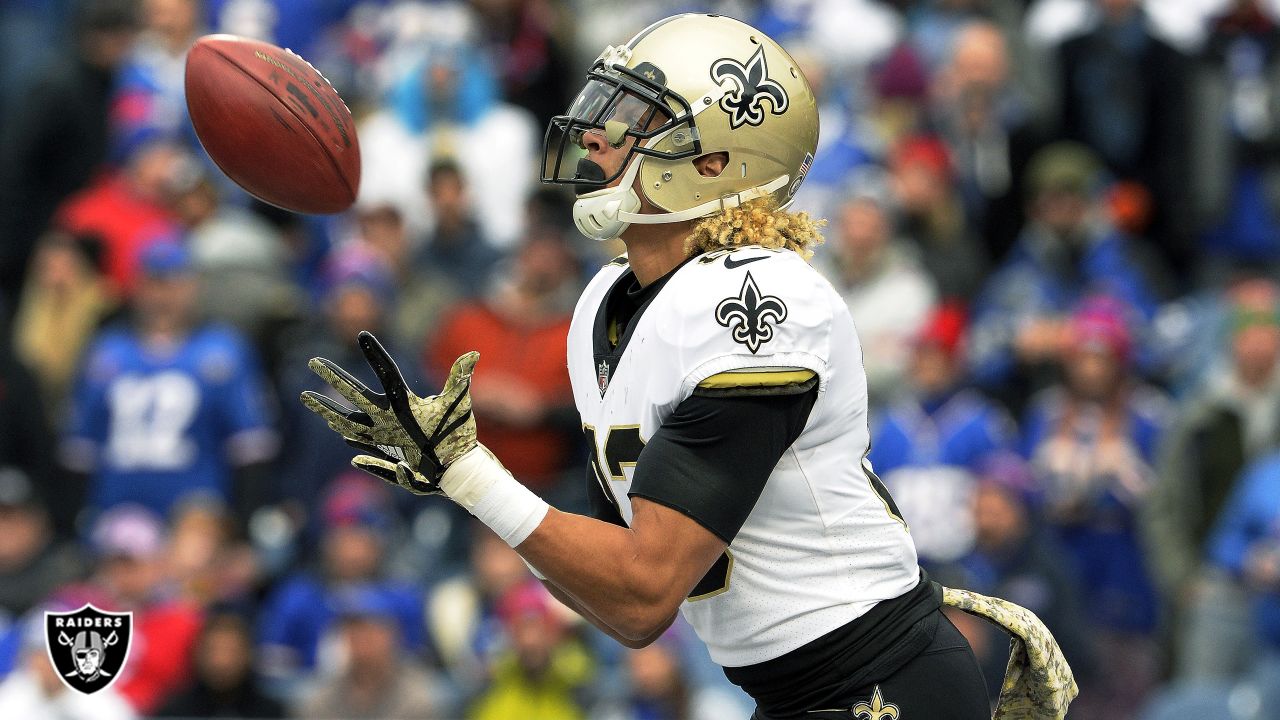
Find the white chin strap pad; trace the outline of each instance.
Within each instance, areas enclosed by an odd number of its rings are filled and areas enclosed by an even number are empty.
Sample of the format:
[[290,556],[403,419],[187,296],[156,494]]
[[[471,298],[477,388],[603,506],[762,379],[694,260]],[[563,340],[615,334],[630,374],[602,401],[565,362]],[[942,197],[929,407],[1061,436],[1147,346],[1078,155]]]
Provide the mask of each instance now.
[[575,201],[572,214],[576,226],[583,235],[598,241],[606,241],[618,238],[630,224],[619,219],[623,213],[632,214],[640,209],[641,202],[630,183],[616,187],[603,189],[581,196]]

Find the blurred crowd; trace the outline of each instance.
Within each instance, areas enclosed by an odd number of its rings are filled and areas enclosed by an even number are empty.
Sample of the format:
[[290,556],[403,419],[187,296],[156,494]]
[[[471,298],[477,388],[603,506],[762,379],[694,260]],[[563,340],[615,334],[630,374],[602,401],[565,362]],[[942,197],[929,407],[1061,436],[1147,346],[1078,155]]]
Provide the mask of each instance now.
[[[563,359],[569,318],[584,281],[621,246],[587,243],[569,225],[570,196],[536,185],[542,127],[573,98],[594,55],[663,16],[681,11],[716,11],[749,21],[789,48],[818,92],[822,130],[819,150],[794,207],[828,219],[826,243],[813,260],[848,302],[864,347],[872,408],[872,461],[908,520],[924,565],[936,580],[1008,598],[1039,613],[1059,640],[1082,687],[1071,718],[1280,718],[1280,2],[1274,0],[337,0],[9,0],[0,6],[0,716],[30,718],[240,717],[693,720],[749,716],[751,703],[715,669],[686,624],[639,652],[619,648],[550,599],[512,550],[450,503],[412,498],[350,469],[350,451],[296,401],[300,390],[326,390],[305,362],[324,355],[375,385],[352,341],[360,329],[378,333],[418,393],[430,394],[462,351],[481,351],[472,391],[482,439],[520,480],[563,510],[585,510],[585,450]],[[254,201],[217,171],[194,137],[183,96],[185,50],[210,31],[252,36],[299,51],[332,81],[356,115],[364,164],[358,204],[339,216],[299,216]],[[112,687],[89,697],[64,690],[45,653],[43,614],[85,605],[135,613],[129,664]],[[1009,647],[998,631],[957,615],[997,693]]]

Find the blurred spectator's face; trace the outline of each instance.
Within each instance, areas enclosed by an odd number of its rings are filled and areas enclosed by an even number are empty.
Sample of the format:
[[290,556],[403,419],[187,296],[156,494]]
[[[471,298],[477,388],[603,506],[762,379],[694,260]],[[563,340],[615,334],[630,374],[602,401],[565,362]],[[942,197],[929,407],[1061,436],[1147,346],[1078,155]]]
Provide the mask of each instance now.
[[335,336],[347,340],[362,330],[370,330],[379,327],[383,311],[378,298],[371,290],[359,285],[351,284],[337,290],[331,301],[330,319]]
[[423,79],[427,86],[427,93],[432,99],[443,106],[447,107],[452,104],[455,99],[458,72],[449,63],[438,60],[429,64],[425,70]]
[[1123,376],[1122,364],[1110,352],[1099,349],[1087,349],[1081,348],[1067,353],[1064,362],[1067,382],[1074,394],[1084,399],[1101,402],[1109,398],[1117,388]]
[[211,508],[195,506],[184,509],[174,521],[171,536],[170,569],[180,577],[187,578],[209,570],[226,540],[226,523],[222,515]]
[[128,161],[128,177],[132,192],[139,197],[152,202],[161,203],[167,201],[169,184],[180,165],[188,159],[178,147],[170,143],[161,141],[147,144],[135,151]]
[[864,200],[855,200],[842,206],[840,216],[839,235],[840,251],[846,267],[858,274],[876,261],[889,241],[890,235],[889,221],[884,212],[876,203]]
[[397,663],[400,652],[399,632],[394,620],[386,618],[371,618],[358,617],[346,619],[343,623],[342,630],[348,656],[349,666],[364,669],[376,669],[394,667]]
[[249,674],[253,659],[253,647],[246,627],[237,620],[224,620],[213,624],[206,629],[197,650],[196,665],[201,679],[214,690],[225,690],[233,688],[242,683]]
[[477,583],[482,593],[491,598],[500,597],[505,591],[528,578],[528,570],[515,551],[487,530],[477,534],[473,542],[471,560]]
[[382,560],[383,549],[381,540],[373,533],[363,528],[355,526],[341,526],[331,529],[327,534],[324,541],[326,566],[330,576],[336,580],[347,581],[366,579],[376,576]]
[[197,28],[199,3],[195,0],[146,0],[144,7],[144,16],[147,29],[168,40],[179,41],[186,40],[195,34]]
[[362,212],[359,217],[360,235],[365,242],[385,257],[391,267],[398,268],[405,264],[408,247],[404,224],[398,211],[391,207],[384,206]]
[[1005,83],[1008,71],[1008,61],[1004,38],[996,26],[983,23],[971,26],[962,31],[955,40],[952,61],[952,69],[956,83],[963,89],[978,89],[990,91],[1002,87]]
[[0,571],[9,571],[21,568],[42,550],[47,540],[47,527],[43,514],[34,508],[19,506],[0,506]]
[[92,274],[92,270],[82,254],[70,243],[59,240],[52,240],[41,244],[34,263],[34,273],[35,281],[40,287],[50,290],[63,292],[73,290]]
[[1269,379],[1276,365],[1277,359],[1280,355],[1280,328],[1273,324],[1253,324],[1236,332],[1232,341],[1232,349],[1237,373],[1250,384],[1259,384]]
[[934,170],[924,163],[914,162],[904,164],[893,169],[893,182],[898,202],[907,213],[921,213],[935,207],[947,197],[948,193],[947,181]]
[[143,602],[149,599],[164,577],[161,562],[156,558],[140,557],[117,556],[104,559],[101,566],[103,579],[109,588],[124,601],[136,603]]
[[632,688],[635,694],[643,698],[661,698],[670,695],[677,687],[680,669],[676,658],[668,648],[660,643],[655,643],[645,648],[632,651],[628,656],[628,666]]
[[114,29],[110,30],[94,30],[87,32],[82,41],[83,54],[86,61],[96,67],[107,70],[113,70],[122,65],[131,53],[136,37],[136,31],[132,29]]
[[535,294],[544,294],[556,291],[564,282],[572,277],[574,261],[566,245],[556,237],[536,237],[527,241],[520,251],[516,271],[519,283],[526,291]]
[[194,317],[198,296],[198,282],[194,274],[179,274],[165,277],[143,277],[136,287],[133,303],[137,317],[144,327],[151,329],[171,330],[188,326]]
[[918,346],[913,354],[911,368],[911,380],[916,390],[926,396],[943,392],[950,389],[956,381],[957,364],[944,349],[935,344],[928,343]]
[[520,664],[525,671],[535,675],[540,673],[548,667],[552,653],[559,639],[559,630],[555,623],[539,615],[530,615],[515,619],[511,624],[510,631],[512,644]]
[[1280,329],[1273,320],[1280,304],[1280,291],[1273,282],[1263,279],[1250,279],[1236,284],[1228,293],[1234,312],[1244,317],[1246,323],[1236,331],[1232,338],[1232,354],[1237,374],[1249,385],[1261,385],[1269,380],[1280,353]]
[[191,227],[198,225],[213,215],[218,206],[218,199],[214,188],[206,181],[201,181],[193,188],[174,197],[171,206],[173,211],[184,226]]
[[465,186],[462,179],[456,172],[441,172],[430,182],[428,193],[429,199],[434,212],[439,222],[444,225],[456,225],[466,218],[468,211],[468,201]]
[[974,503],[975,539],[978,546],[986,550],[998,550],[1020,541],[1024,537],[1027,520],[1026,511],[1019,500],[1013,497],[1011,493],[1001,488],[988,483],[980,483],[974,495]]
[[1074,237],[1082,230],[1087,220],[1089,205],[1085,196],[1073,191],[1058,189],[1048,189],[1038,194],[1033,207],[1033,215],[1053,232],[1063,237]]

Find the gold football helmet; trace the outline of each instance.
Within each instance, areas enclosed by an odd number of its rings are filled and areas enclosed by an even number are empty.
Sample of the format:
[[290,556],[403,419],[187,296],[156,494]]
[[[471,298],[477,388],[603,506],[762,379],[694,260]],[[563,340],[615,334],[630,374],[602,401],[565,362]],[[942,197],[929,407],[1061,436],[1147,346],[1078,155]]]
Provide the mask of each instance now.
[[[588,72],[586,84],[566,113],[550,120],[544,140],[542,181],[575,185],[579,196],[574,208],[574,222],[585,235],[602,241],[619,237],[630,223],[651,224],[679,222],[703,217],[760,197],[771,196],[783,207],[790,202],[811,165],[818,138],[818,113],[811,87],[790,55],[768,36],[740,21],[719,15],[685,14],[664,19],[646,28],[622,46],[606,48]],[[602,167],[584,157],[583,133],[597,131],[615,148],[632,142],[619,170],[606,177]],[[699,156],[726,151],[729,162],[718,177],[702,176],[692,162]],[[642,213],[637,189],[660,213]]]

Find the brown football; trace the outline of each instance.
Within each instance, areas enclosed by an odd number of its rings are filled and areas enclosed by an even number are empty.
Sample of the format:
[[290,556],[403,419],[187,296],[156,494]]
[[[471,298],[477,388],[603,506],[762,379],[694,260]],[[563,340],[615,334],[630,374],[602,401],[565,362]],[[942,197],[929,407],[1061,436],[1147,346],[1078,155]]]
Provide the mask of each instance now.
[[185,71],[186,100],[193,126],[206,152],[231,179],[260,200],[300,213],[337,213],[351,206],[357,194],[360,172],[360,153],[351,113],[329,82],[317,70],[297,54],[263,42],[220,33],[199,38],[188,53]]

